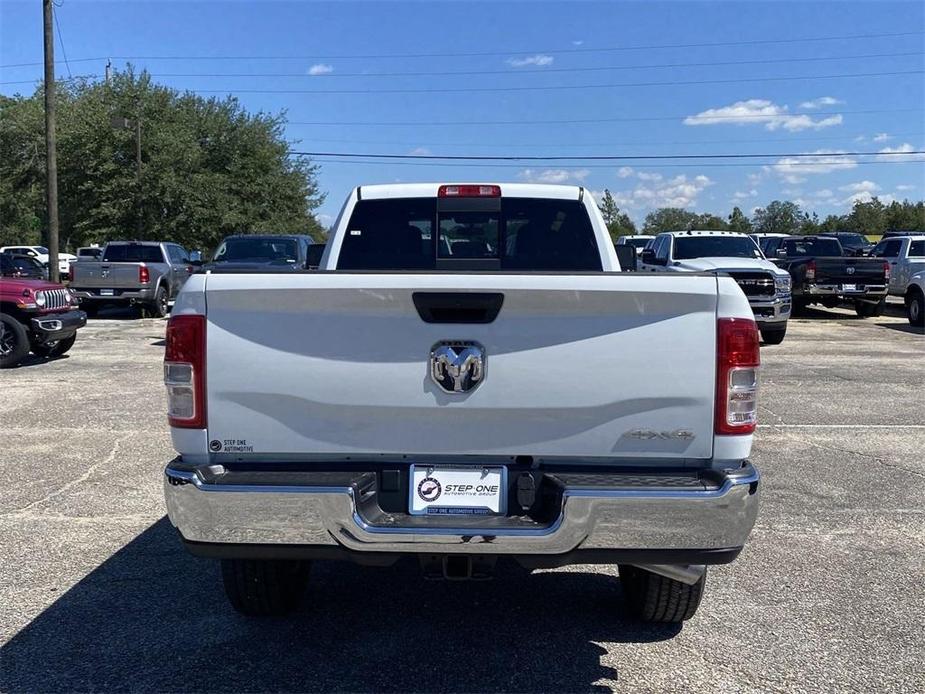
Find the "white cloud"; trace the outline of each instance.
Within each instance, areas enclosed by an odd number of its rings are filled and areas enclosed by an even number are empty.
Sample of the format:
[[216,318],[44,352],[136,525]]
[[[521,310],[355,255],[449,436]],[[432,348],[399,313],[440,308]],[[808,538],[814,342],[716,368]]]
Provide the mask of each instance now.
[[867,140],[866,136],[862,135],[858,135],[860,136],[855,137],[853,141],[856,142],[864,142]]
[[584,40],[574,40],[570,43],[575,46],[580,46],[584,44]]
[[917,187],[916,186],[908,184],[900,184],[896,186],[896,190],[901,191],[908,191],[913,190]]
[[880,133],[873,136],[872,140],[875,142],[884,142],[892,139],[892,136],[886,133]]
[[659,181],[663,178],[662,174],[656,173],[638,172],[637,176],[640,180],[647,181]]
[[840,170],[846,170],[856,168],[857,164],[856,160],[840,152],[828,150],[816,150],[811,156],[799,157],[783,157],[770,167],[785,181],[792,184],[805,181],[805,175],[812,174],[825,174]]
[[829,189],[823,189],[813,193],[813,197],[822,200],[827,200],[835,196],[834,195],[833,191]]
[[904,143],[896,147],[886,147],[879,150],[880,154],[876,158],[882,161],[897,162],[920,161],[925,161],[925,155],[917,154],[909,154],[916,149],[909,143]]
[[312,65],[308,70],[307,73],[312,76],[316,76],[328,74],[332,73],[334,70],[334,66],[327,64],[320,63]]
[[747,191],[736,191],[733,196],[733,200],[742,200],[753,197],[756,197],[758,194],[757,190],[753,189]]
[[775,104],[769,100],[759,99],[751,99],[737,102],[731,105],[707,110],[685,118],[683,124],[691,126],[726,124],[744,125],[751,124],[763,124],[767,130],[783,129],[792,132],[808,129],[816,130],[841,124],[842,116],[838,114],[815,120],[811,116],[803,114],[796,115],[788,112],[788,106]]
[[820,108],[826,106],[832,106],[842,104],[845,102],[830,96],[824,96],[811,100],[800,103],[799,108],[802,109],[808,110]]
[[526,169],[520,172],[519,176],[528,182],[535,183],[541,183],[562,184],[571,181],[582,182],[591,172],[586,169],[569,170],[565,169],[546,169],[542,170],[530,169]]
[[864,180],[859,182],[846,185],[840,186],[839,190],[855,193],[867,192],[870,193],[880,190],[880,186],[874,182],[868,180]]
[[620,178],[626,178],[633,175],[634,171],[632,167],[625,166],[618,169],[617,176]]
[[427,148],[425,147],[416,147],[408,153],[411,155],[429,155],[433,153]]
[[696,204],[698,195],[714,182],[705,175],[698,175],[692,178],[682,174],[669,180],[655,181],[647,181],[639,184],[632,190],[614,192],[613,196],[618,206],[631,208],[688,207]]
[[764,172],[754,173],[748,174],[747,179],[748,183],[753,185],[759,183],[764,177]]
[[537,55],[528,56],[521,58],[510,58],[506,61],[510,66],[520,68],[518,67],[535,66],[542,67],[551,65],[554,61],[554,56],[543,54],[535,54]]
[[893,195],[889,194],[875,195],[868,191],[862,191],[853,194],[845,199],[840,201],[841,204],[850,206],[857,202],[861,202],[864,203],[869,202],[876,196],[880,202],[886,205],[891,204],[895,199]]

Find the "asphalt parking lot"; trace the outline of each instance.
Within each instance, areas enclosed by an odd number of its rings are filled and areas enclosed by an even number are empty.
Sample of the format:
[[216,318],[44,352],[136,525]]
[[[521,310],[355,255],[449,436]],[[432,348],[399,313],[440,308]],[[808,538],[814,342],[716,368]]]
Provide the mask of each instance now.
[[925,691],[925,411],[922,386],[925,343],[894,307],[887,317],[860,320],[847,310],[819,310],[793,322],[783,345],[763,348],[762,418],[753,458],[764,476],[763,505],[751,542],[735,564],[711,569],[706,597],[697,616],[682,628],[642,626],[626,618],[615,568],[579,567],[530,573],[511,567],[486,583],[425,583],[414,563],[385,569],[319,562],[302,611],[290,619],[249,621],[232,612],[222,593],[217,565],[186,554],[164,514],[160,475],[172,452],[165,420],[161,367],[165,321],[108,314],[89,322],[68,357],[0,372],[0,548],[0,692],[119,690],[194,691],[785,691]]

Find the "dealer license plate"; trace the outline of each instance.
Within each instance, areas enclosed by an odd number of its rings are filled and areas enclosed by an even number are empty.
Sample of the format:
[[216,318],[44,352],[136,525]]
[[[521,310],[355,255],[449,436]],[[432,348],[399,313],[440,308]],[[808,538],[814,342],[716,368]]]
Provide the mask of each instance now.
[[502,514],[506,512],[506,468],[502,466],[488,467],[478,466],[456,467],[412,465],[410,471],[410,513],[414,515],[481,515]]
[[112,289],[101,289],[100,291],[100,295],[103,296],[113,296],[114,294],[114,290]]
[[843,284],[842,287],[842,291],[848,292],[852,292],[857,291],[857,287],[856,284]]

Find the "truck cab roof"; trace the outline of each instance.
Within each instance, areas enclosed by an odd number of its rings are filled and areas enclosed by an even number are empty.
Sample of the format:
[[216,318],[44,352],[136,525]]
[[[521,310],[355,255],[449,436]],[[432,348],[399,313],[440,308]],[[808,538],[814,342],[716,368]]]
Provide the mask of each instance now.
[[549,184],[514,183],[417,183],[403,184],[378,184],[358,186],[355,191],[359,200],[399,198],[434,198],[440,196],[440,189],[471,187],[494,188],[501,190],[498,195],[485,195],[485,197],[507,197],[564,199],[575,200],[581,199],[584,190],[582,186]]

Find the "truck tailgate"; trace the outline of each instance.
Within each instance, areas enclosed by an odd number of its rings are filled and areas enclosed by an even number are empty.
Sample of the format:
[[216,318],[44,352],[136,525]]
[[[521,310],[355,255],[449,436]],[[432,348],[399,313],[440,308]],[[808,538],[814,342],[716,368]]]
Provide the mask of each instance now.
[[[704,459],[712,456],[717,292],[716,277],[695,275],[654,275],[350,274],[338,273],[211,275],[206,277],[208,434],[214,449],[267,460],[322,455],[515,455],[624,458]],[[422,320],[411,296],[416,292],[478,292],[503,294],[503,304],[494,322],[483,324],[429,323]],[[445,393],[430,377],[431,350],[440,340],[477,342],[485,349],[484,378],[477,388],[465,393]]]
[[853,257],[838,257],[826,258],[816,258],[816,284],[843,284],[847,283],[885,285],[885,273],[883,261],[875,258]]
[[75,289],[94,288],[133,288],[140,286],[139,275],[139,268],[142,263],[102,262],[92,262],[82,261],[73,265],[76,269],[73,274],[71,284]]

